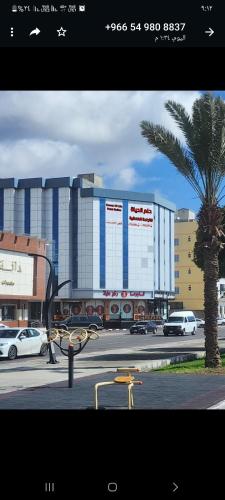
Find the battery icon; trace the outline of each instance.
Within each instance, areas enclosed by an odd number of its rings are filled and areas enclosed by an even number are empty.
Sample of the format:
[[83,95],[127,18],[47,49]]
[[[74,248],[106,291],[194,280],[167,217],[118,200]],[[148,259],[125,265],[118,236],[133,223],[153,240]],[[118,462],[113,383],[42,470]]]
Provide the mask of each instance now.
[[12,8],[12,12],[17,12],[17,10],[18,10],[16,5],[13,5]]

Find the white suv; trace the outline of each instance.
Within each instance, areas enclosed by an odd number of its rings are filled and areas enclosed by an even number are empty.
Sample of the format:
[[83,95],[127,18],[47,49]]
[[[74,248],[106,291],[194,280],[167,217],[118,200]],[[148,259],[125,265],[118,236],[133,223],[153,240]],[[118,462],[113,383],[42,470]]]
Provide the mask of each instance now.
[[168,336],[169,334],[180,335],[184,335],[188,333],[195,335],[197,328],[196,318],[195,317],[192,311],[179,311],[171,314],[168,319],[164,324],[163,330],[164,336]]

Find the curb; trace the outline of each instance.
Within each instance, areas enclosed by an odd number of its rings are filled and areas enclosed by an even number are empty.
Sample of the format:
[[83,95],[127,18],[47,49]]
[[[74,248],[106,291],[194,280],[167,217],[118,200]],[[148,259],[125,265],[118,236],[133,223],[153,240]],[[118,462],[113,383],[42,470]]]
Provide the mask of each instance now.
[[[146,369],[155,370],[153,369],[158,368],[170,365],[177,364],[181,362],[188,361],[192,361],[197,359],[201,359],[205,357],[205,351],[201,352],[197,352],[184,355],[180,355],[165,359],[161,360],[153,360],[146,363],[148,364],[143,364],[146,362],[140,362],[140,364],[134,366],[138,367],[142,367],[142,368],[146,367]],[[225,353],[225,348],[221,348],[219,353]]]

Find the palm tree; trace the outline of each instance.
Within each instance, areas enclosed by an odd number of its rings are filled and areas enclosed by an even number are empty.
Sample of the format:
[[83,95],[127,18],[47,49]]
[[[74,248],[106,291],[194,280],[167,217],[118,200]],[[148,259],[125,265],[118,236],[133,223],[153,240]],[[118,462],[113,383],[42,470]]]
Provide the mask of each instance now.
[[223,246],[222,239],[222,212],[219,205],[221,199],[222,185],[225,173],[225,102],[219,97],[215,97],[210,93],[205,93],[194,102],[191,117],[182,105],[170,100],[164,105],[183,133],[185,141],[184,145],[169,131],[163,127],[146,121],[141,122],[141,132],[151,146],[166,156],[191,185],[200,199],[201,207],[198,216],[199,227],[198,232],[198,242],[201,246],[203,258],[204,286],[205,330],[205,345],[206,353],[205,366],[213,368],[220,366],[221,361],[218,343],[218,329],[217,325],[218,307],[217,286],[219,266],[218,261],[219,252]]

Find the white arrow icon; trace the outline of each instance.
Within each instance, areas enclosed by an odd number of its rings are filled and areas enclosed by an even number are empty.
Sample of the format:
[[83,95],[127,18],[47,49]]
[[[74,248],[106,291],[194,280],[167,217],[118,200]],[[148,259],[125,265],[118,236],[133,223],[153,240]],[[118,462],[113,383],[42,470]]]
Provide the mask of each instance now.
[[40,31],[37,27],[35,29],[30,32],[29,36],[33,35],[33,34],[37,35],[41,32]]
[[208,36],[212,36],[213,33],[214,35],[214,30],[213,32],[212,28],[209,28],[209,30],[204,32],[210,35]]
[[173,483],[174,486],[173,493],[178,489],[178,485],[174,482]]

